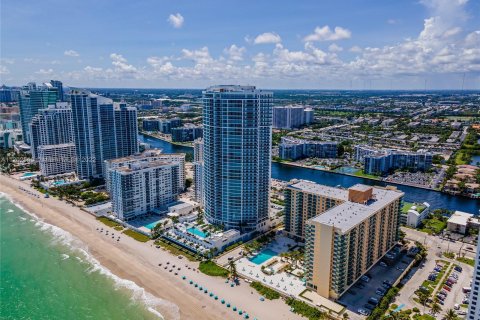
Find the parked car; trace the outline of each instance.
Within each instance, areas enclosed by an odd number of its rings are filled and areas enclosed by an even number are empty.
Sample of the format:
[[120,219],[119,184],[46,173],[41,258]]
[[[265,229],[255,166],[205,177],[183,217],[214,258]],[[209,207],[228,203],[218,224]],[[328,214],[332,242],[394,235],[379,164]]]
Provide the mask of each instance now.
[[461,309],[460,308],[460,306],[458,303],[454,305],[454,309],[457,310]]
[[463,270],[461,266],[455,266],[454,270],[455,268],[455,271],[459,272],[463,272],[461,271]]
[[368,301],[368,303],[372,304],[376,306],[379,302],[379,301],[378,299],[374,297],[370,297]]
[[364,305],[364,308],[371,310],[375,309],[375,306],[371,304],[369,304],[368,303]]
[[387,267],[388,265],[384,262],[382,260],[382,263],[381,261],[379,265],[383,267]]
[[363,281],[368,283],[370,280],[371,279],[367,276],[365,275],[360,278],[362,281]]
[[369,312],[369,311],[362,308],[359,308],[358,311],[358,313],[365,316],[369,316],[371,312]]
[[451,290],[451,288],[447,286],[444,286],[443,288],[448,291],[450,292]]

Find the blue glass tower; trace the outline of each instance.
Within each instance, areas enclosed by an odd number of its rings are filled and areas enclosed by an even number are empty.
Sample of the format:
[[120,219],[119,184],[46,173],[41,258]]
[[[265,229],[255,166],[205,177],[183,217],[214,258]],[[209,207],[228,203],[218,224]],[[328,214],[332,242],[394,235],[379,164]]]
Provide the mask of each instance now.
[[234,228],[243,232],[251,232],[262,226],[268,218],[271,165],[271,138],[273,93],[258,90],[253,86],[238,86],[228,85],[207,88],[203,93],[204,161],[204,185],[205,217],[210,223],[222,226],[226,229]]

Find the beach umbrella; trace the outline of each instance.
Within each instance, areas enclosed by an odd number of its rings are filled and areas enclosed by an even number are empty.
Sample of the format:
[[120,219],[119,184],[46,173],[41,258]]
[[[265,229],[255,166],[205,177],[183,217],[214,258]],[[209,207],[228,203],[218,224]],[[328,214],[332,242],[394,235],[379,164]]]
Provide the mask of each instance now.
[[235,311],[237,311],[237,308],[234,306],[232,310]]
[[224,304],[225,302],[224,298],[223,300],[222,298],[221,303]]
[[193,284],[193,281],[191,280],[188,282],[191,284]]
[[218,300],[218,296],[215,296],[214,299],[217,300]]
[[213,295],[214,294],[210,292],[209,296],[212,297]]
[[186,278],[187,277],[183,276],[182,279],[185,280]]
[[227,303],[227,305],[226,305],[229,309],[230,307],[230,303]]
[[233,287],[234,287],[234,286],[233,282],[230,286]]
[[242,315],[243,313],[242,309],[241,311],[240,309],[238,312],[239,315]]
[[260,297],[260,301],[264,301],[265,300],[264,297]]
[[205,288],[204,293],[208,293],[208,290],[206,289]]
[[245,313],[244,316],[245,319],[248,319],[249,317],[249,315]]
[[194,283],[196,284],[193,286],[198,287],[198,284]]

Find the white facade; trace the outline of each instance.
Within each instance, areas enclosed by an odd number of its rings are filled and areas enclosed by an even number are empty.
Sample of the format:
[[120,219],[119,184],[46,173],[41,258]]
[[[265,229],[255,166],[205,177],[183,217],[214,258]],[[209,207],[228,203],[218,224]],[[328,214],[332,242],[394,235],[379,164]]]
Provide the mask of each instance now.
[[472,227],[478,229],[480,225],[479,219],[472,214],[460,211],[455,211],[450,217],[447,221],[447,230],[453,232],[462,234],[466,234],[468,228]]
[[127,221],[142,215],[160,210],[166,210],[167,205],[177,200],[178,195],[181,191],[178,186],[178,178],[181,168],[180,163],[169,163],[161,161],[146,162],[138,161],[136,162],[129,162],[115,168],[109,169],[108,174],[110,196],[112,200],[112,208],[115,215],[121,220]]
[[48,145],[42,145],[37,147],[39,162],[40,170],[42,176],[49,176],[68,173],[76,171],[76,156],[75,147],[74,143],[64,143],[66,144]]
[[430,205],[426,202],[422,204],[426,207],[423,210],[423,211],[416,207],[418,206],[412,206],[408,211],[406,215],[407,216],[405,225],[415,228],[418,227],[423,220],[429,215],[430,211]]
[[9,129],[5,130],[1,130],[0,133],[0,149],[3,148],[7,149],[8,148],[13,148],[15,144],[15,142],[20,141],[22,141],[22,130],[20,129]]
[[203,170],[204,166],[203,157],[203,152],[204,148],[203,139],[197,139],[194,143],[194,161],[193,165],[194,169],[194,186],[195,200],[203,207],[204,203],[203,178]]
[[475,268],[473,273],[472,286],[472,290],[470,296],[469,308],[467,316],[467,320],[480,320],[480,307],[479,303],[480,287],[480,234],[479,236],[477,246],[477,252],[475,262]]
[[142,163],[155,162],[159,161],[169,163],[176,163],[180,165],[180,170],[178,176],[178,187],[180,192],[184,190],[185,186],[185,154],[181,153],[169,154],[163,154],[161,150],[155,149],[149,149],[140,154],[138,154],[126,157],[115,159],[105,161],[106,173],[106,186],[109,191],[109,170],[128,165],[134,163]]

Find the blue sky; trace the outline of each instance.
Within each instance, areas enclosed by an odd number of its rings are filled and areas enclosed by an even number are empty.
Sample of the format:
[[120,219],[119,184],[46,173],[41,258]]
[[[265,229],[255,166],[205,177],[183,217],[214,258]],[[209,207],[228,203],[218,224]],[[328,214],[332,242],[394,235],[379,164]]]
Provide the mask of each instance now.
[[190,87],[199,88],[218,83],[232,83],[253,84],[266,88],[373,89],[423,89],[426,81],[428,89],[460,88],[465,73],[465,89],[480,89],[480,0],[422,0],[246,1],[109,1],[105,0],[63,1],[59,0],[25,1],[1,0],[1,43],[0,70],[1,82],[10,85],[19,85],[33,80],[39,82],[55,78],[70,86],[111,87]]

